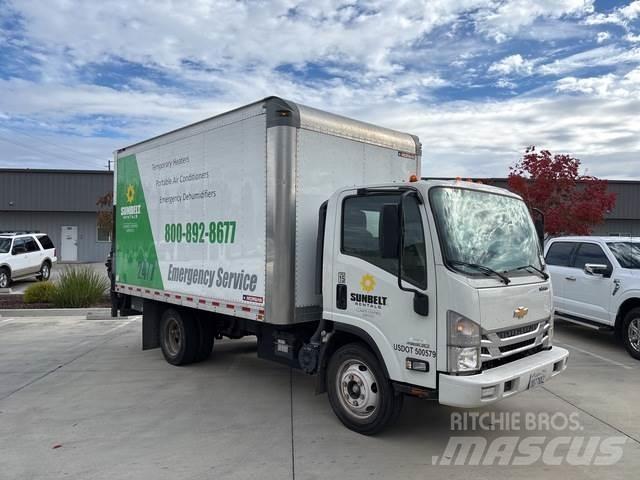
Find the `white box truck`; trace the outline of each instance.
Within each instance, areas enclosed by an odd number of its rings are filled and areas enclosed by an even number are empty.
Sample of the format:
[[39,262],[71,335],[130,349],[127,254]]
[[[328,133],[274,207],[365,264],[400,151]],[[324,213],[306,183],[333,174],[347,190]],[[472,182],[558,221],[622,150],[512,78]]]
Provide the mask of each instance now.
[[398,416],[405,395],[437,399],[440,403],[460,407],[480,407],[536,386],[565,370],[568,351],[553,346],[552,292],[534,222],[521,197],[504,190],[467,181],[420,181],[421,146],[417,137],[349,119],[274,97],[269,98],[116,151],[114,255],[111,273],[114,313],[143,312],[143,349],[160,347],[169,364],[183,365],[209,358],[214,339],[257,336],[257,355],[316,376],[316,392],[327,392],[333,411],[348,428],[364,434],[376,433]]

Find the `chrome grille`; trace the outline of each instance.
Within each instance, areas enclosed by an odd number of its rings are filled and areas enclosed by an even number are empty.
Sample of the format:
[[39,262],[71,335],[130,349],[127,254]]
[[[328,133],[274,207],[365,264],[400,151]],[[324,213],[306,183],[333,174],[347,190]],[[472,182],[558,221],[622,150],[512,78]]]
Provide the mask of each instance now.
[[513,329],[495,332],[501,339],[508,339],[508,338],[532,332],[538,328],[538,324],[537,323],[526,326]]
[[541,321],[517,327],[491,331],[482,330],[481,347],[481,359],[483,363],[486,362],[503,359],[507,357],[548,343],[549,337],[550,319],[547,318]]

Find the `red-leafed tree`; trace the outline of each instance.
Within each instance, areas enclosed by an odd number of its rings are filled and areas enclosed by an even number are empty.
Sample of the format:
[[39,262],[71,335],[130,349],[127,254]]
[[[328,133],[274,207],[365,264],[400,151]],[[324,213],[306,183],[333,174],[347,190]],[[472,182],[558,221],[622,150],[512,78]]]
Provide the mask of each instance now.
[[580,160],[569,155],[559,154],[554,155],[546,150],[536,151],[534,147],[528,147],[522,159],[511,166],[508,181],[510,189],[522,196],[530,209],[539,208],[545,215],[545,232],[550,235],[589,235],[594,225],[604,222],[604,214],[614,209],[616,199],[615,194],[607,191],[607,182],[592,176],[580,174]]

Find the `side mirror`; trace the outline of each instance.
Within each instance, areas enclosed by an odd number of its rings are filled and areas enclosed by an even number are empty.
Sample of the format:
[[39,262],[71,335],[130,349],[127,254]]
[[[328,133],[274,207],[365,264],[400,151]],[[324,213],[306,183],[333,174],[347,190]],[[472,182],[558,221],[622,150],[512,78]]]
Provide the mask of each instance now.
[[533,208],[533,213],[535,214],[534,221],[534,226],[542,248],[544,248],[544,244],[545,232],[544,234],[545,226],[545,222],[544,213],[540,210],[536,208]]
[[379,239],[382,258],[398,258],[399,249],[400,231],[401,229],[398,204],[385,204],[382,209],[380,218]]
[[587,263],[584,268],[585,273],[592,275],[602,275],[606,277],[610,276],[611,272],[608,266],[604,264],[593,264]]
[[414,300],[413,302],[414,312],[422,316],[428,316],[429,312],[429,300],[428,296],[422,293],[416,291],[414,294]]

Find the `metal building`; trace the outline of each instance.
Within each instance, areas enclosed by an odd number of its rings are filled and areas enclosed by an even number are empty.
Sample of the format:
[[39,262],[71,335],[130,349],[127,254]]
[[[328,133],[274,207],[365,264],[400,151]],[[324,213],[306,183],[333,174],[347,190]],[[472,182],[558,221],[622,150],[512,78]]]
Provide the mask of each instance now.
[[97,222],[97,199],[112,191],[113,185],[113,173],[108,171],[21,169],[0,169],[0,231],[36,231],[45,232],[49,235],[57,249],[58,261],[69,262],[100,262],[104,261],[110,249],[110,240],[111,232],[99,229]]

